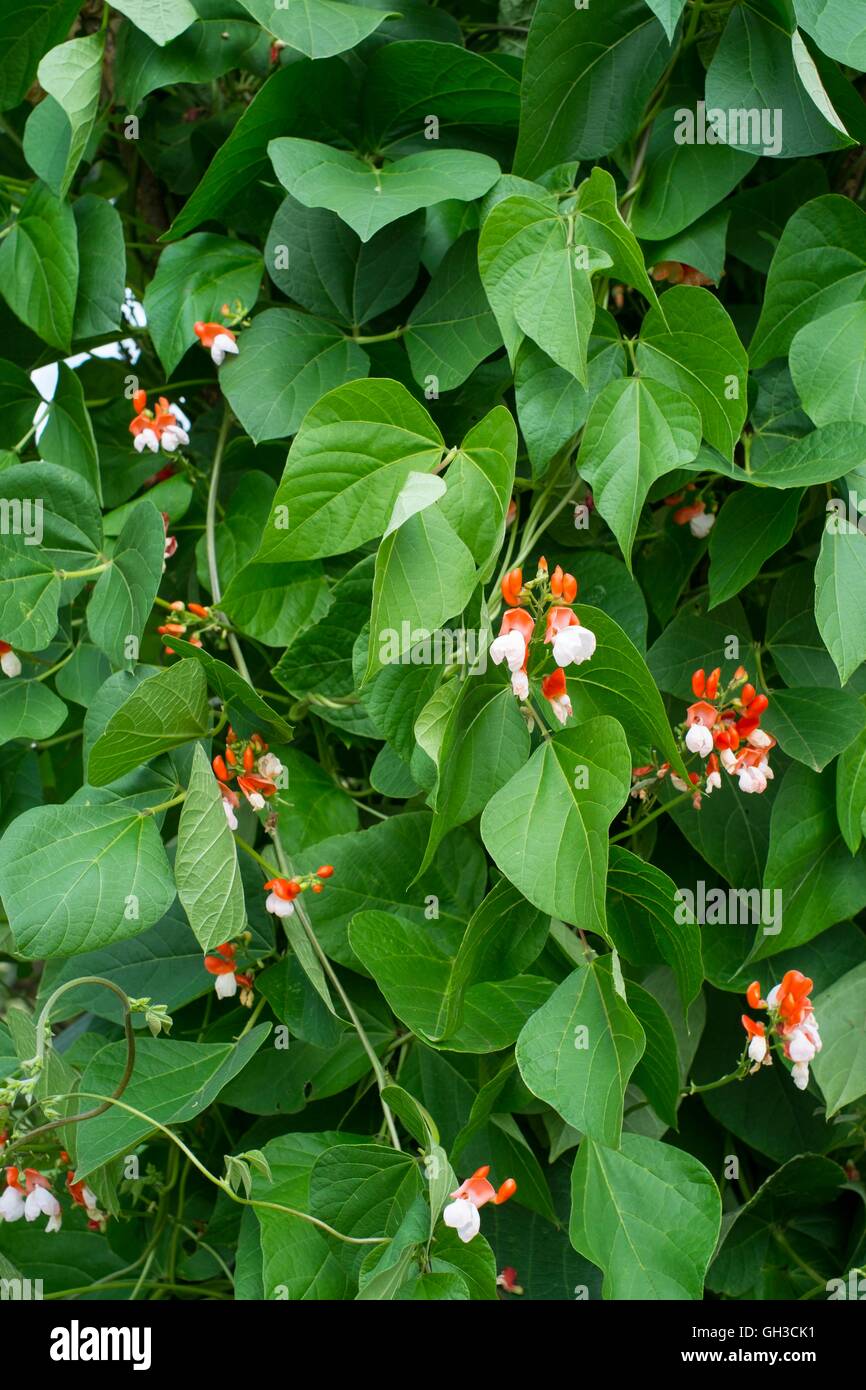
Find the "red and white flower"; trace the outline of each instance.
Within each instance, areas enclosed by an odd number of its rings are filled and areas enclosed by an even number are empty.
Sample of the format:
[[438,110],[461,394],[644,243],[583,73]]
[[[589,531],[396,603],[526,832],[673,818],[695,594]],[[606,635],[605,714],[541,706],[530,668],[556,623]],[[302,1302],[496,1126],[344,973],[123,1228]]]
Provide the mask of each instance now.
[[559,722],[564,725],[573,712],[571,701],[567,693],[567,685],[565,672],[562,667],[558,667],[542,680],[542,693],[549,702],[554,713]]
[[219,323],[198,321],[192,327],[203,348],[209,349],[213,361],[218,367],[222,364],[227,354],[235,354],[239,352],[236,336],[231,330]]
[[0,669],[6,677],[13,678],[18,677],[21,673],[21,663],[19,658],[12,648],[8,643],[0,641]]
[[21,1170],[15,1167],[7,1167],[6,1172],[7,1186],[0,1200],[0,1217],[9,1222],[18,1221],[22,1216],[30,1223],[43,1214],[48,1217],[45,1229],[47,1234],[61,1229],[61,1208],[58,1200],[51,1190],[51,1183],[37,1170],[28,1168],[23,1171],[24,1183],[21,1182]]
[[511,608],[504,613],[499,635],[492,642],[489,651],[490,656],[494,664],[498,665],[505,661],[512,675],[517,672],[525,671],[529,645],[534,629],[534,622],[529,613],[519,608]]
[[446,1226],[455,1230],[462,1242],[469,1243],[480,1230],[479,1209],[490,1201],[499,1206],[513,1196],[518,1188],[513,1178],[506,1179],[497,1190],[486,1178],[490,1170],[489,1164],[476,1169],[471,1177],[463,1182],[457,1190],[450,1194],[450,1204],[443,1210],[443,1220]]
[[685,739],[687,748],[692,752],[706,759],[713,752],[714,742],[710,728],[698,720],[688,728]]
[[554,606],[547,613],[544,643],[553,645],[553,657],[558,666],[562,667],[572,664],[581,664],[592,657],[596,648],[596,637],[590,630],[582,626],[576,614],[568,607]]
[[180,446],[189,444],[189,436],[177,419],[178,407],[172,404],[164,397],[159,397],[156,412],[151,411],[147,406],[147,393],[139,389],[133,396],[133,407],[136,413],[129,428],[134,437],[134,448],[140,453],[147,449],[155,453],[161,447],[165,452],[175,453]]
[[67,1189],[73,1199],[74,1203],[84,1208],[91,1228],[97,1228],[102,1226],[106,1219],[105,1215],[99,1210],[97,1198],[93,1191],[88,1187],[83,1179],[76,1182],[74,1170],[69,1169],[67,1173],[66,1182]]
[[289,917],[295,913],[294,900],[302,890],[301,886],[296,880],[277,877],[267,881],[264,886],[269,892],[265,905],[267,911],[281,918]]
[[[809,1064],[823,1047],[818,1024],[810,997],[814,982],[797,970],[788,970],[780,983],[773,987],[768,994],[766,1000],[762,999],[759,981],[752,982],[746,993],[747,1002],[754,1009],[766,1009],[770,1013],[773,1030],[782,1043],[784,1054],[793,1064],[791,1072],[792,1080],[798,1089],[804,1090],[809,1084]],[[763,1026],[743,1015],[742,1022],[752,1039]],[[766,1050],[761,1060],[770,1061]],[[749,1055],[753,1056],[750,1042]]]
[[216,947],[214,952],[205,956],[204,963],[206,970],[215,977],[214,986],[217,997],[221,999],[235,996],[241,986],[241,1003],[246,1004],[251,1003],[253,982],[252,975],[236,971],[236,946],[231,943],[225,943]]

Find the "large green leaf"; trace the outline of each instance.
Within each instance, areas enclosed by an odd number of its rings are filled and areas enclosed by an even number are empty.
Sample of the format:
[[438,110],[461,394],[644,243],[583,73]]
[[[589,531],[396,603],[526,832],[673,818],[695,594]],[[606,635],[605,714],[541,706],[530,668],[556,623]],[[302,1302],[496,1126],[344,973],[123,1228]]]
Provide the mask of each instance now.
[[206,6],[201,6],[203,13],[181,34],[162,47],[133,25],[125,25],[120,29],[114,72],[118,96],[129,110],[135,110],[151,91],[177,83],[210,81],[237,67],[250,68],[263,75],[267,69],[269,41],[258,25],[229,16],[232,12],[227,2],[217,5],[218,13],[211,16]]
[[702,1298],[703,1281],[717,1241],[721,1220],[721,1200],[715,1183],[704,1165],[689,1154],[651,1138],[626,1133],[618,1150],[596,1143],[588,1136],[582,1141],[572,1174],[572,1209],[570,1233],[573,1246],[605,1271],[604,1297],[616,1299],[686,1300]]
[[852,743],[863,729],[866,712],[857,697],[851,691],[799,687],[774,692],[762,722],[767,731],[776,737],[782,750],[791,757],[819,772],[835,757]]
[[652,305],[658,306],[658,299],[655,289],[645,267],[643,257],[634,233],[618,211],[616,185],[612,175],[600,167],[595,167],[588,178],[579,185],[576,196],[575,241],[600,249],[611,258],[611,272],[639,290]]
[[299,631],[320,620],[329,610],[332,600],[321,568],[316,562],[300,564],[247,564],[235,574],[220,600],[220,608],[231,620],[239,631],[270,646],[283,646],[292,642]]
[[755,578],[766,561],[789,541],[796,525],[802,494],[799,490],[792,489],[780,498],[773,492],[764,492],[750,488],[742,488],[725,500],[710,535],[710,566],[709,581],[711,605],[715,606],[733,597]]
[[528,280],[537,257],[548,250],[565,253],[567,238],[566,227],[555,206],[523,194],[515,194],[498,201],[483,223],[478,246],[479,268],[485,290],[510,358],[513,362],[524,335],[515,315],[516,297]]
[[175,866],[175,878],[179,897],[192,929],[204,952],[223,942],[231,941],[239,936],[246,924],[244,893],[234,840],[224,810],[221,793],[201,744],[196,744],[186,797],[181,810]]
[[796,333],[790,348],[790,367],[793,380],[804,409],[817,426],[844,420],[866,421],[866,303],[859,301],[843,306],[807,324]]
[[614,6],[597,4],[576,10],[572,0],[542,0],[534,14],[527,46],[521,100],[521,119],[515,171],[531,179],[565,160],[595,159],[614,150],[634,130],[643,109],[668,60],[669,44],[664,29],[642,0],[624,0]]
[[866,1093],[866,1026],[864,1020],[863,999],[866,986],[866,965],[860,965],[837,980],[815,997],[816,1016],[820,1022],[823,1047],[812,1063],[815,1077],[827,1103],[829,1117]]
[[88,632],[94,641],[117,666],[137,658],[138,646],[161,580],[164,562],[165,530],[162,516],[149,500],[143,500],[131,513],[115,543],[109,567],[98,579],[87,607]]
[[752,480],[774,488],[797,488],[836,480],[855,468],[866,447],[866,425],[852,421],[832,423],[815,429],[769,455],[751,474]]
[[815,617],[823,640],[838,671],[841,682],[846,683],[866,658],[866,536],[857,526],[847,523],[835,525],[830,521],[824,528],[819,556],[815,571]]
[[94,786],[106,785],[160,754],[206,734],[210,723],[205,674],[200,664],[189,661],[180,661],[139,685],[109,720],[104,730],[90,750],[87,767],[87,780]]
[[625,1089],[646,1045],[644,1032],[616,985],[615,977],[603,958],[579,967],[561,983],[544,1006],[524,1025],[514,1052],[524,1082],[535,1095],[549,1103],[573,1128],[616,1148],[620,1140]]
[[390,15],[387,8],[373,8],[331,0],[294,0],[291,5],[281,5],[275,0],[244,0],[245,6],[277,39],[311,58],[319,59],[333,56],[354,48],[374,31]]
[[182,33],[197,19],[196,11],[189,0],[123,0],[114,7],[126,16],[158,45],[165,45]]
[[620,846],[611,846],[607,898],[607,920],[608,934],[616,948],[627,960],[638,966],[651,965],[658,961],[666,962],[675,973],[685,1009],[699,993],[703,978],[700,929],[697,923],[682,919],[678,910],[677,889],[673,881],[658,868]]
[[100,32],[81,38],[75,38],[52,49],[42,58],[38,68],[38,81],[48,96],[33,111],[27,123],[24,140],[25,155],[34,171],[61,199],[66,196],[91,134],[98,109],[105,36]]
[[594,401],[587,418],[577,462],[578,471],[592,487],[596,505],[616,537],[630,570],[633,545],[646,495],[655,480],[698,455],[701,435],[701,418],[695,405],[682,391],[642,377],[631,377],[609,383]]
[[170,637],[170,643],[173,650],[180,656],[200,662],[204,668],[209,685],[226,704],[232,717],[246,719],[260,732],[281,739],[288,740],[292,738],[292,729],[281,714],[277,713],[233,667],[213,656],[202,648],[198,648],[176,637]]
[[0,889],[18,952],[29,958],[72,955],[99,948],[144,930],[162,919],[175,897],[175,887],[155,818],[118,801],[93,804],[35,807],[17,818],[6,832],[0,847]]
[[705,440],[730,459],[747,414],[747,356],[729,316],[717,298],[708,291],[697,287],[675,286],[664,295],[663,303],[656,309],[651,309],[643,320],[637,354],[638,366],[643,373],[689,396],[700,412]]
[[442,436],[426,411],[398,381],[375,379],[336,388],[323,397],[308,413],[292,445],[257,558],[261,561],[310,559],[351,550],[385,530],[399,494],[411,472],[429,472],[439,464],[444,450]]
[[504,537],[508,510],[511,501],[518,445],[517,431],[511,413],[503,406],[497,406],[469,430],[447,472],[446,479],[447,490],[439,507],[474,556],[482,579],[486,579],[498,555]]
[[65,363],[60,363],[54,394],[49,407],[47,421],[40,437],[40,452],[43,459],[68,469],[82,477],[92,489],[97,499],[101,501],[101,485],[97,447],[90,417],[85,404],[84,392],[78,374]]
[[44,183],[36,182],[22,204],[17,220],[0,247],[0,286],[9,306],[23,323],[52,347],[68,352],[71,343],[79,265],[75,218],[69,204],[58,199]]
[[63,723],[67,714],[67,706],[45,685],[36,680],[17,679],[4,681],[0,688],[0,744],[19,738],[38,740],[49,738]]
[[608,854],[607,829],[629,793],[631,761],[622,726],[609,716],[598,716],[545,740],[522,769],[492,797],[481,818],[481,834],[486,847],[502,872],[532,904],[588,931],[605,932],[605,894]]
[[[743,180],[756,161],[757,156],[736,150],[725,144],[702,143],[678,139],[679,130],[689,131],[683,120],[683,108],[670,107],[660,113],[653,124],[648,148],[645,174],[636,198],[631,221],[634,231],[642,240],[665,241],[693,225],[702,215],[715,206]],[[685,107],[686,122],[694,121],[694,113]]]
[[472,200],[487,192],[499,176],[499,166],[488,156],[470,151],[454,150],[429,151],[401,158],[380,168],[341,150],[310,140],[285,137],[269,142],[268,151],[277,177],[289,193],[304,206],[328,208],[338,214],[365,242],[398,218],[449,199]]
[[866,66],[866,25],[860,6],[850,0],[794,0],[794,6],[799,26],[812,36],[825,53],[845,65],[863,70]]
[[66,37],[79,8],[76,0],[9,0],[0,15],[0,38],[4,53],[3,73],[0,77],[0,110],[5,111],[16,107],[24,98],[35,77],[38,64],[43,54]]
[[477,262],[477,238],[468,232],[450,248],[423,295],[410,314],[404,339],[415,380],[426,387],[432,378],[436,391],[450,391],[461,385],[483,359],[500,346],[501,340],[497,325],[480,280]]
[[866,729],[841,753],[837,764],[836,795],[837,818],[843,837],[852,854],[856,854],[860,847],[866,825]]

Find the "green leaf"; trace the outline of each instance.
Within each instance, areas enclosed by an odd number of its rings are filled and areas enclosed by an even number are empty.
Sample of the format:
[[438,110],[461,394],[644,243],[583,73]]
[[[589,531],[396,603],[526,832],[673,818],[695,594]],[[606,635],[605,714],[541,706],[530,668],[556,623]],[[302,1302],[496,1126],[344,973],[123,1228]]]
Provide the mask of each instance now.
[[536,257],[547,249],[565,252],[567,237],[566,227],[555,206],[524,195],[511,195],[498,202],[484,221],[479,238],[478,255],[480,275],[491,307],[499,325],[501,335],[512,363],[523,338],[523,331],[518,324],[515,311],[515,299],[529,276]]
[[644,264],[644,260],[634,232],[624,220],[618,210],[616,185],[612,175],[600,167],[595,167],[588,178],[579,185],[576,196],[575,240],[600,249],[610,257],[612,273],[638,289],[653,306],[658,306],[658,297]]
[[738,151],[725,144],[703,143],[696,139],[680,141],[680,133],[694,135],[695,114],[691,109],[670,107],[661,112],[652,125],[644,175],[635,202],[631,220],[634,233],[643,240],[664,241],[688,228],[729,194],[745,177],[756,162],[756,155]]
[[[789,6],[785,6],[783,25],[771,0],[757,0],[732,11],[708,69],[706,81],[707,110],[714,108],[727,114],[724,131],[725,142],[737,148],[781,158],[792,158],[843,148],[853,142],[835,111],[797,30]],[[731,113],[761,113],[761,130],[751,118],[733,128]],[[772,92],[772,107],[769,102],[768,92]],[[765,126],[764,113],[770,120]]]
[[321,568],[315,562],[295,565],[290,564],[246,565],[235,574],[220,600],[220,609],[228,616],[239,631],[270,646],[283,646],[292,642],[299,631],[320,620],[329,610],[332,600]]
[[264,268],[261,253],[245,243],[210,233],[198,233],[165,249],[160,257],[156,272],[146,287],[143,303],[154,347],[169,377],[190,346],[197,341],[193,328],[195,321],[222,322],[221,306],[227,302],[232,308],[237,300],[247,310],[255,303]]
[[432,505],[418,512],[386,535],[377,553],[370,622],[372,635],[365,680],[383,666],[400,660],[409,650],[418,633],[433,633],[466,606],[476,586],[476,569],[472,555],[438,506]]
[[807,413],[817,426],[848,420],[866,423],[866,303],[859,301],[841,307],[807,324],[796,332],[790,347],[790,369],[798,394]]
[[145,33],[131,25],[124,25],[119,32],[115,70],[118,98],[130,111],[134,111],[151,91],[179,83],[204,83],[220,77],[233,68],[242,67],[264,75],[267,70],[269,41],[258,25],[230,16],[233,12],[228,4],[220,4],[217,17],[210,18],[206,11],[166,46],[160,46]]
[[515,1054],[522,1078],[532,1093],[552,1106],[569,1124],[603,1143],[616,1147],[620,1141],[625,1088],[645,1048],[645,1033],[618,989],[609,967],[600,958],[575,970],[561,983],[544,1006],[525,1025],[516,1044]]
[[38,63],[43,54],[66,37],[79,8],[76,0],[21,0],[8,0],[0,16],[0,40],[4,54],[3,72],[0,76],[0,111],[11,110],[23,100],[35,77]]
[[856,854],[859,850],[866,825],[866,729],[840,754],[837,766],[836,793],[836,806],[838,822],[846,843],[852,854]]
[[12,550],[0,541],[0,558],[3,562],[0,577],[0,628],[4,633],[4,640],[26,651],[38,651],[49,645],[57,630],[57,610],[61,595],[61,583],[53,567],[45,564],[34,556],[31,550]]
[[763,718],[763,727],[776,738],[783,751],[796,760],[819,772],[835,757],[850,745],[863,729],[866,712],[857,697],[851,691],[799,688],[773,692],[769,708]]
[[481,819],[481,835],[487,849],[502,872],[532,904],[588,931],[605,932],[605,890],[608,854],[607,834],[609,825],[627,797],[630,784],[631,759],[621,726],[612,717],[598,716],[545,740],[519,772],[490,799]]
[[55,694],[43,684],[35,680],[5,680],[0,688],[0,745],[20,737],[35,740],[49,738],[63,723],[67,715],[67,708]]
[[8,305],[24,324],[51,346],[65,352],[70,349],[79,266],[75,219],[68,203],[60,201],[43,183],[36,182],[23,202],[17,220],[0,248],[0,282]]
[[48,412],[48,418],[40,438],[40,452],[43,459],[61,465],[84,478],[100,502],[102,498],[97,447],[89,414],[86,408],[84,393],[78,374],[62,362],[59,366],[57,382]]
[[325,207],[338,214],[364,242],[398,218],[449,199],[471,201],[487,192],[499,176],[499,167],[490,157],[470,151],[456,150],[431,151],[408,156],[377,168],[351,154],[314,141],[287,137],[269,142],[268,152],[278,179],[295,199],[308,207]]
[[529,179],[562,162],[575,159],[595,160],[612,151],[631,134],[667,62],[670,50],[665,31],[641,0],[624,0],[613,7],[596,5],[576,11],[572,0],[542,0],[534,15],[527,44],[521,99],[521,122],[514,170]]
[[818,428],[771,454],[751,473],[752,481],[775,488],[792,488],[812,485],[836,480],[857,466],[857,460],[862,459],[866,441],[866,426],[855,422],[838,422]]
[[[150,501],[144,500],[132,512],[115,543],[109,568],[98,578],[87,608],[88,632],[93,640],[117,666],[136,657],[140,640],[161,580],[164,560],[165,532],[162,516]],[[134,640],[135,650],[133,654],[129,638]]]
[[335,214],[325,209],[308,209],[288,195],[275,215],[268,234],[265,255],[266,268],[275,285],[309,312],[359,327],[401,302],[414,286],[418,272],[425,215],[421,211],[390,224],[365,243]]
[[643,321],[637,352],[638,367],[646,375],[689,396],[700,412],[705,440],[731,459],[747,414],[747,356],[729,316],[717,298],[708,291],[699,287],[673,286],[664,296],[663,305],[649,311]]
[[257,442],[295,435],[307,411],[328,391],[347,381],[366,377],[370,368],[368,355],[330,322],[283,308],[267,310],[256,317],[251,328],[243,336],[243,352],[226,363],[220,379],[224,394],[248,434]]
[[[738,665],[742,664],[751,670],[755,669],[752,638],[745,612],[739,600],[732,600],[708,612],[706,596],[689,599],[647,653],[647,665],[659,688],[688,703],[692,703],[691,675],[700,666],[709,671],[720,666],[722,686],[730,682]],[[736,655],[727,656],[728,637],[736,637],[738,649]]]
[[860,7],[848,0],[793,0],[799,26],[812,36],[824,52],[844,65],[863,70],[866,66],[866,27]]
[[0,447],[13,449],[28,432],[42,398],[33,383],[29,374],[13,362],[0,360]]
[[122,0],[114,6],[132,21],[138,28],[158,45],[165,45],[182,33],[199,17],[189,0]]
[[87,781],[94,786],[105,786],[162,753],[205,735],[210,724],[205,675],[200,665],[189,661],[180,661],[141,683],[110,718],[104,730],[90,750],[87,766]]
[[[146,1120],[113,1106],[79,1128],[76,1172],[84,1178],[115,1156],[132,1152],[153,1128],[148,1119],[165,1125],[197,1120],[261,1047],[270,1031],[270,1024],[260,1024],[237,1042],[213,1044],[144,1038],[137,1042],[135,1067],[131,1081],[123,1096],[125,1103],[144,1114]],[[104,1046],[83,1071],[81,1090],[110,1096],[122,1072],[126,1047],[125,1041]],[[95,1103],[88,1100],[82,1108],[90,1108]]]
[[703,1296],[703,1281],[716,1244],[721,1221],[721,1200],[715,1183],[704,1165],[688,1153],[650,1138],[625,1133],[620,1150],[606,1148],[587,1137],[581,1143],[572,1176],[572,1208],[570,1234],[573,1246],[604,1271],[604,1297],[613,1299],[698,1300]]
[[631,377],[609,383],[592,404],[584,431],[577,463],[579,474],[591,485],[597,508],[615,534],[630,571],[631,553],[647,493],[657,478],[695,457],[700,446],[701,419],[695,405],[681,391],[641,377]]
[[442,437],[426,410],[397,381],[375,379],[336,388],[323,397],[308,413],[292,445],[257,558],[262,561],[311,559],[350,551],[385,530],[402,487],[412,472],[429,472],[440,463],[444,448]]
[[651,672],[641,654],[615,621],[601,610],[584,604],[576,604],[574,610],[582,624],[596,635],[597,647],[592,659],[575,668],[568,668],[568,686],[576,714],[595,713],[613,716],[622,726],[635,753],[653,746],[684,775],[685,770],[677,743],[671,732],[670,724]]
[[78,239],[79,273],[73,325],[73,339],[82,340],[114,332],[121,324],[121,307],[124,301],[126,280],[126,254],[121,217],[114,206],[103,198],[87,193],[75,200],[73,207]]
[[611,846],[607,893],[607,917],[608,935],[619,953],[634,965],[648,966],[660,961],[667,963],[675,973],[683,1005],[686,1009],[699,993],[703,979],[700,929],[697,923],[681,919],[682,914],[677,911],[677,889],[673,881],[658,868],[620,846]]
[[781,892],[783,908],[782,932],[771,936],[759,930],[751,959],[759,959],[810,940],[831,926],[857,913],[866,903],[866,855],[862,852],[853,859],[841,836],[836,818],[833,781],[795,763],[786,773],[776,797],[771,820],[771,840],[764,878],[765,890]]
[[502,343],[497,325],[484,292],[477,266],[477,239],[473,233],[466,233],[449,249],[424,293],[410,314],[404,339],[415,381],[428,388],[432,377],[437,391],[450,391],[461,385],[483,359]]
[[564,246],[548,246],[527,259],[522,266],[522,277],[514,296],[513,310],[518,326],[560,366],[585,386],[587,381],[587,355],[589,338],[595,315],[595,306],[589,271],[585,268],[584,253],[587,249]]
[[827,1105],[828,1118],[866,1093],[866,1029],[862,1004],[866,985],[866,965],[860,965],[832,983],[818,994],[815,1001],[816,1014],[821,1024],[823,1048],[811,1064]]
[[[59,198],[65,198],[90,138],[98,108],[105,37],[101,31],[84,38],[75,38],[50,50],[39,63],[38,80],[48,97],[33,110],[25,128],[24,143],[25,156],[36,174],[44,180]],[[61,161],[45,147],[59,135]]]
[[629,980],[626,995],[629,1008],[642,1029],[645,1040],[645,1049],[632,1075],[632,1084],[640,1088],[660,1121],[667,1127],[677,1128],[677,1113],[680,1097],[680,1067],[676,1036],[663,1006],[650,991]]
[[511,413],[503,406],[497,406],[468,432],[446,474],[447,491],[439,507],[474,556],[482,579],[487,579],[498,556],[505,533],[507,512],[511,500],[518,447],[517,431]]
[[137,812],[121,802],[37,807],[19,816],[7,830],[0,846],[0,889],[18,952],[28,958],[71,955],[105,946],[151,927],[165,915],[176,893],[155,817]]
[[848,198],[828,193],[812,200],[793,213],[784,228],[770,266],[761,314],[750,345],[749,354],[752,368],[760,367],[773,358],[786,355],[797,331],[808,323],[862,297],[866,286],[866,213]]
[[200,662],[204,668],[209,686],[215,691],[228,707],[230,714],[236,721],[245,719],[258,731],[270,737],[269,730],[277,739],[290,740],[292,736],[292,728],[238,673],[235,668],[221,661],[202,649],[195,647],[179,638],[170,637],[171,648],[180,656]]
[[710,570],[709,574],[710,604],[712,608],[736,595],[758,575],[765,562],[789,541],[796,525],[803,493],[798,489],[789,491],[780,499],[772,492],[743,488],[726,499],[718,514],[716,523],[710,533]]
[[670,42],[672,42],[681,15],[685,7],[686,0],[647,0],[649,7],[657,17],[662,24]]
[[412,1156],[381,1145],[339,1143],[321,1154],[315,1161],[310,1177],[310,1212],[343,1233],[355,1236],[393,1236],[413,1202],[424,1191],[420,1167]]
[[188,789],[180,814],[175,872],[178,895],[192,929],[204,953],[222,942],[230,942],[240,935],[246,924],[244,893],[233,836],[225,814],[221,792],[201,744],[195,744]]
[[[421,40],[402,43],[398,49],[392,44],[377,44],[369,65],[364,94],[365,114],[373,146],[380,148],[399,146],[398,136],[405,136],[407,147],[412,148],[422,130],[426,134],[427,113],[435,113],[448,136],[455,128],[466,127],[501,137],[503,127],[516,127],[518,116],[519,80],[511,65],[500,63],[494,55],[466,51],[462,35],[448,36],[446,43]],[[414,17],[404,3],[401,12],[410,23]],[[460,142],[472,147],[472,138]]]
[[292,48],[314,59],[328,58],[354,48],[378,28],[382,22],[394,15],[386,9],[369,8],[336,0],[295,0],[290,7],[282,7],[273,0],[242,0],[246,8],[276,37]]

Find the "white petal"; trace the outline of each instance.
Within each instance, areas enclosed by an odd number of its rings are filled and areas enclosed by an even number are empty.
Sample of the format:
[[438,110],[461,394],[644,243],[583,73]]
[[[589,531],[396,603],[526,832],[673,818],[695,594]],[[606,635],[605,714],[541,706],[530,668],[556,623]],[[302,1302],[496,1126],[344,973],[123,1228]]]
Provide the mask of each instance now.
[[528,676],[526,672],[521,669],[513,673],[511,682],[513,694],[521,700],[527,700],[529,696],[529,687]]
[[708,757],[714,746],[711,730],[699,723],[691,726],[687,731],[685,741],[688,749],[704,758]]
[[295,910],[292,901],[281,898],[274,892],[270,892],[265,905],[267,911],[279,917],[287,917],[292,916]]
[[449,1227],[456,1230],[461,1241],[468,1244],[480,1230],[480,1215],[474,1204],[466,1199],[458,1199],[446,1206],[443,1212],[443,1221]]
[[499,665],[505,659],[510,672],[514,673],[522,668],[526,657],[526,643],[521,633],[514,628],[510,631],[496,638],[491,644],[489,652],[494,664]]
[[22,669],[20,660],[15,652],[11,650],[4,653],[0,658],[0,668],[7,677],[14,678],[20,675]]
[[792,1060],[797,1063],[808,1063],[815,1057],[816,1048],[803,1030],[797,1029],[788,1040],[788,1051]]
[[809,1079],[809,1071],[808,1064],[804,1062],[796,1062],[791,1073],[792,1079],[797,1088],[804,1091],[808,1085]]
[[0,1219],[10,1222],[16,1221],[25,1215],[25,1199],[23,1194],[13,1187],[7,1186],[0,1198]]
[[572,664],[580,664],[591,658],[596,648],[596,637],[590,630],[580,625],[574,625],[558,633],[553,642],[553,656],[556,663],[562,667]]
[[215,990],[218,998],[226,998],[233,997],[237,992],[237,982],[234,972],[230,972],[215,976]]

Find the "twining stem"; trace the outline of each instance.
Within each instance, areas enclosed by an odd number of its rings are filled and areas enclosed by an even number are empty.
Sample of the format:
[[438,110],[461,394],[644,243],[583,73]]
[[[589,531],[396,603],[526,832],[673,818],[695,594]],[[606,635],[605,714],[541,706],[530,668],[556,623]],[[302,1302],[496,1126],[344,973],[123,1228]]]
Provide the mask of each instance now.
[[[398,1150],[402,1150],[391,1110],[382,1097],[382,1091],[388,1083],[388,1078],[355,1010],[328,958],[317,938],[305,908],[299,899],[295,899],[294,906],[310,942],[324,970],[341,1000],[351,1022],[370,1061],[380,1095],[380,1101],[392,1144]],[[277,833],[273,842],[281,873],[289,879],[295,875],[291,864],[283,849]]]
[[682,793],[667,802],[659,806],[654,810],[634,823],[631,827],[611,837],[609,843],[614,843],[630,837],[638,833],[645,826],[670,810],[675,806],[694,796],[694,789]]
[[164,1135],[175,1144],[204,1178],[217,1187],[231,1200],[239,1204],[255,1208],[272,1210],[297,1217],[315,1226],[337,1239],[352,1245],[378,1245],[386,1242],[389,1237],[351,1237],[337,1230],[322,1220],[302,1211],[277,1203],[243,1197],[234,1191],[226,1180],[216,1177],[174,1131],[151,1116],[120,1100],[116,1096],[106,1097],[96,1093],[78,1091],[52,1097],[54,1101],[78,1097],[97,1100],[103,1102],[98,1109],[76,1118],[83,1119],[102,1112],[110,1106],[115,1105]]
[[[216,611],[221,597],[221,591],[216,550],[216,513],[222,460],[231,423],[231,414],[226,406],[221,424],[214,456],[207,501],[206,518],[206,549],[213,606]],[[239,673],[252,686],[252,681],[239,643],[234,631],[227,631],[227,641]]]
[[44,1065],[47,1042],[47,1026],[52,1008],[59,998],[69,990],[85,984],[95,984],[109,989],[120,999],[124,1013],[124,1024],[127,1052],[125,1067],[119,1083],[110,1097],[98,1097],[103,1103],[87,1111],[50,1121],[13,1140],[6,1150],[7,1155],[18,1147],[30,1147],[34,1139],[58,1128],[64,1128],[95,1117],[105,1112],[123,1093],[131,1078],[135,1061],[135,1038],[128,996],[121,988],[109,980],[98,976],[84,976],[60,985],[49,997],[39,1014],[36,1025],[36,1060],[40,1068]]

